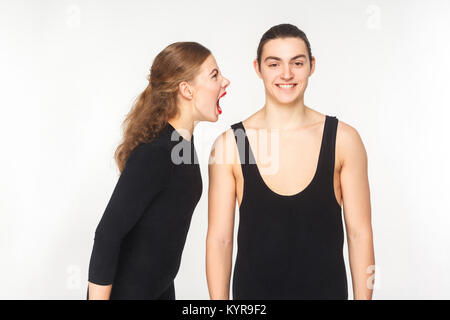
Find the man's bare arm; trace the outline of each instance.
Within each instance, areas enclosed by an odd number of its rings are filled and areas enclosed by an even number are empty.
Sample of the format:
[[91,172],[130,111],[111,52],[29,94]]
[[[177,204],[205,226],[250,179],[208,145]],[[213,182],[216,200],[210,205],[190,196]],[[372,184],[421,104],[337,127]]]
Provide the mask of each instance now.
[[345,222],[347,233],[347,239],[352,280],[354,299],[371,299],[373,291],[374,267],[375,265],[371,216],[370,191],[369,186],[367,164],[367,154],[359,133],[352,127],[342,122],[339,122],[337,139],[336,142],[339,153],[342,160],[341,164],[340,181],[342,193]]
[[232,264],[233,237],[234,225],[234,218],[236,202],[235,179],[233,172],[233,165],[229,159],[234,153],[232,141],[235,138],[229,130],[217,138],[213,146],[210,157],[209,170],[208,216],[208,228],[206,244],[206,270],[209,293],[211,299],[220,299],[225,300],[229,299],[230,283],[230,279]]

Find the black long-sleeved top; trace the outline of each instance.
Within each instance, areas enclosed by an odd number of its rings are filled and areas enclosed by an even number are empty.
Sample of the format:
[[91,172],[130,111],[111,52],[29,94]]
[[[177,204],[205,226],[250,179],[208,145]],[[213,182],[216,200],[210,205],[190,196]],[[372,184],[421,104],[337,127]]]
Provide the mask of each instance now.
[[192,215],[202,193],[202,181],[194,144],[194,135],[188,142],[168,123],[152,142],[139,144],[131,153],[122,172],[102,217],[96,229],[93,248],[90,261],[88,281],[100,285],[113,284],[110,299],[156,299],[169,289],[178,271],[183,250]]

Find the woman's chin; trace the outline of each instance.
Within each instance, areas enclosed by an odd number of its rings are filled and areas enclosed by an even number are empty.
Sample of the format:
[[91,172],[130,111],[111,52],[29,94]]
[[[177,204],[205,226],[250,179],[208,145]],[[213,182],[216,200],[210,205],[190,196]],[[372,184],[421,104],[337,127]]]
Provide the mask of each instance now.
[[216,111],[216,113],[212,113],[207,115],[205,115],[200,119],[199,120],[199,121],[216,122],[217,122],[219,118],[219,115]]
[[220,113],[219,112],[216,106],[214,109],[214,113],[212,113],[211,118],[212,119],[209,121],[214,122],[218,121]]
[[207,121],[213,122],[217,122],[219,118],[219,116],[216,112],[216,114],[212,115],[211,119]]
[[217,109],[215,107],[215,110],[211,110],[207,112],[203,112],[198,114],[197,117],[196,121],[202,122],[201,121],[211,122],[215,122],[218,120],[219,116]]

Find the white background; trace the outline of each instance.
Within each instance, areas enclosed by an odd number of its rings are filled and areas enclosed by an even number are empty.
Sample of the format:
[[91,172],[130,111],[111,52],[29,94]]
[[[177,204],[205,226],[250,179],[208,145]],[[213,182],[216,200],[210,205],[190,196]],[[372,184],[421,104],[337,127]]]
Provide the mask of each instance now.
[[[333,115],[356,128],[362,137],[368,154],[377,278],[374,299],[449,299],[450,271],[449,137],[450,1],[383,1],[367,0],[327,1],[69,1],[8,1],[0,0],[0,104],[1,108],[0,257],[0,299],[85,299],[88,268],[95,230],[118,179],[118,170],[113,159],[113,153],[122,136],[120,126],[134,99],[147,85],[146,77],[155,55],[170,43],[177,41],[198,41],[213,51],[222,73],[232,81],[227,95],[221,102],[223,113],[217,123],[199,123],[194,132],[203,178],[203,195],[194,213],[179,272],[175,283],[177,299],[208,299],[205,271],[205,243],[207,224],[208,155],[214,139],[232,124],[242,120],[263,106],[265,89],[251,67],[260,37],[271,26],[281,23],[293,23],[307,33],[317,64],[305,96],[306,105],[325,114]],[[346,245],[344,249],[351,298],[351,280]]]

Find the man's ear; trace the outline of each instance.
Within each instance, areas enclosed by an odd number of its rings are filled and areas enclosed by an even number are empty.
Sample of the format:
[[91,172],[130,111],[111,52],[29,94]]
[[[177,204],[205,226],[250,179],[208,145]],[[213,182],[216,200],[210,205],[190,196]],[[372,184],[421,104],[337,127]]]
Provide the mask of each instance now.
[[187,99],[190,100],[193,98],[193,92],[192,87],[185,81],[183,81],[179,83],[179,91],[182,96]]
[[256,58],[253,62],[253,64],[255,71],[260,79],[262,79],[262,77],[259,66],[258,61]]
[[310,77],[314,72],[315,68],[315,61],[316,63],[315,58],[316,57],[312,56],[311,63]]

